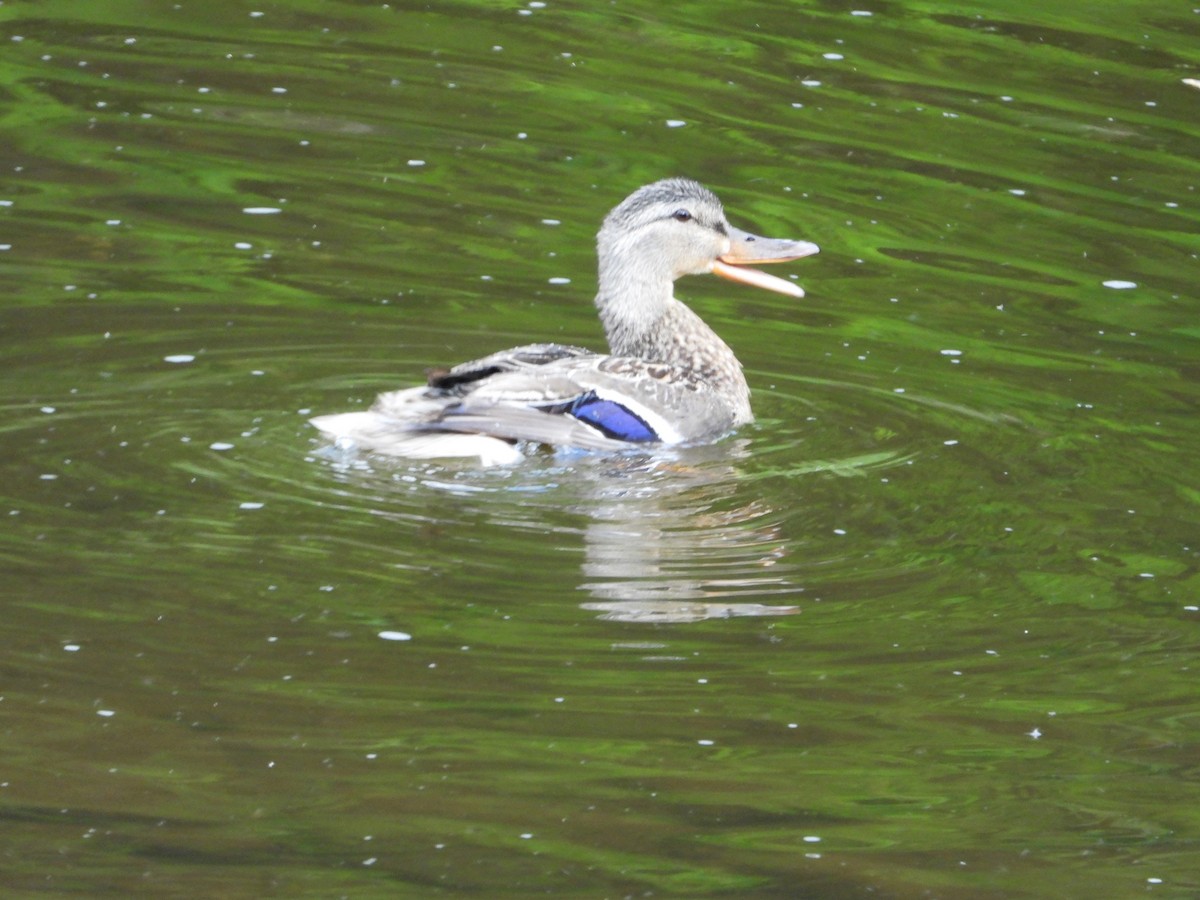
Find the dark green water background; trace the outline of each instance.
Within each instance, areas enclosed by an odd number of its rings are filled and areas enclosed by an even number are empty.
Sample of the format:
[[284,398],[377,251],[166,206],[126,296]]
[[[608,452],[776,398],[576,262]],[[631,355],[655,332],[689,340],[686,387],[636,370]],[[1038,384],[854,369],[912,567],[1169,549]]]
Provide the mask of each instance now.
[[[5,894],[156,897],[1191,898],[1200,895],[1200,238],[1199,11],[1189,2],[648,2],[55,2],[0,5],[0,518],[0,886]],[[746,362],[759,422],[714,447],[646,459],[540,456],[514,468],[381,464],[324,457],[307,415],[364,407],[376,392],[419,382],[424,368],[539,339],[602,345],[593,309],[593,234],[604,212],[640,183],[676,173],[696,177],[720,193],[736,225],[822,244],[823,255],[790,266],[810,293],[802,302],[700,277],[677,286]]]

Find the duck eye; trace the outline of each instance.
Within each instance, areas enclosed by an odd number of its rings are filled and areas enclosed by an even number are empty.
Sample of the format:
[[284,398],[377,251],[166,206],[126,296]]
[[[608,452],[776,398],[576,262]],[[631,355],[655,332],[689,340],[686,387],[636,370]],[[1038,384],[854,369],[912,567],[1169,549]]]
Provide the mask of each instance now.
[[676,221],[685,222],[692,220],[692,215],[687,209],[679,208],[671,215]]

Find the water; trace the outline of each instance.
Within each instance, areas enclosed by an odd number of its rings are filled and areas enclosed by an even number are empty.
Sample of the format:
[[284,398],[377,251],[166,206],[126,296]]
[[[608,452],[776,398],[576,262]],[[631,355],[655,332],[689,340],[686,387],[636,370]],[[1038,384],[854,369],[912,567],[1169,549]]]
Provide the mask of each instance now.
[[[2,814],[10,826],[0,873],[6,891],[156,896],[1193,897],[1199,891],[1195,671],[1200,623],[1196,157],[1195,10],[1161,1],[1052,12],[1037,4],[833,4],[673,5],[143,4],[81,2],[0,7],[4,109],[0,190],[4,627]],[[821,243],[823,255],[789,266],[809,292],[801,302],[699,277],[678,287],[747,364],[758,421],[715,447],[624,458],[542,454],[517,467],[384,463],[327,454],[305,420],[421,380],[423,369],[537,339],[598,346],[592,237],[603,213],[637,185],[673,173],[695,176],[720,194],[735,225]]]

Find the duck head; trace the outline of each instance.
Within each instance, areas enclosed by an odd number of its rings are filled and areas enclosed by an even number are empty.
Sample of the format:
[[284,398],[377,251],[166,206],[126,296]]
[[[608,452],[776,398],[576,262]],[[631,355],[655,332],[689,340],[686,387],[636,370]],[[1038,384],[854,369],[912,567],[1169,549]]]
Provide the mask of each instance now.
[[798,297],[803,296],[803,290],[793,282],[745,267],[752,265],[788,261],[818,253],[818,246],[806,241],[762,238],[730,225],[719,199],[709,190],[691,179],[671,178],[639,188],[608,214],[598,235],[598,252],[602,287],[606,279],[669,284],[683,275],[712,273],[728,279]]

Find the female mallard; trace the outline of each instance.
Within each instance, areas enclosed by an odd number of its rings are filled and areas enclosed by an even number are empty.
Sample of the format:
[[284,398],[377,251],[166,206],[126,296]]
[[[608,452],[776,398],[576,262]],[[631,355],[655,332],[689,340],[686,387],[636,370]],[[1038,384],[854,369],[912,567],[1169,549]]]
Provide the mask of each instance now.
[[673,282],[683,275],[708,273],[797,297],[804,295],[797,284],[743,266],[792,260],[819,252],[813,242],[760,238],[730,226],[718,197],[695,181],[674,177],[639,188],[608,214],[598,235],[599,287],[595,302],[609,342],[610,355],[558,344],[529,344],[430,374],[427,385],[380,395],[369,411],[319,416],[310,421],[340,447],[410,458],[479,457],[485,465],[519,460],[523,443],[606,450],[708,441],[752,419],[748,386],[734,353],[696,314],[674,297]]

